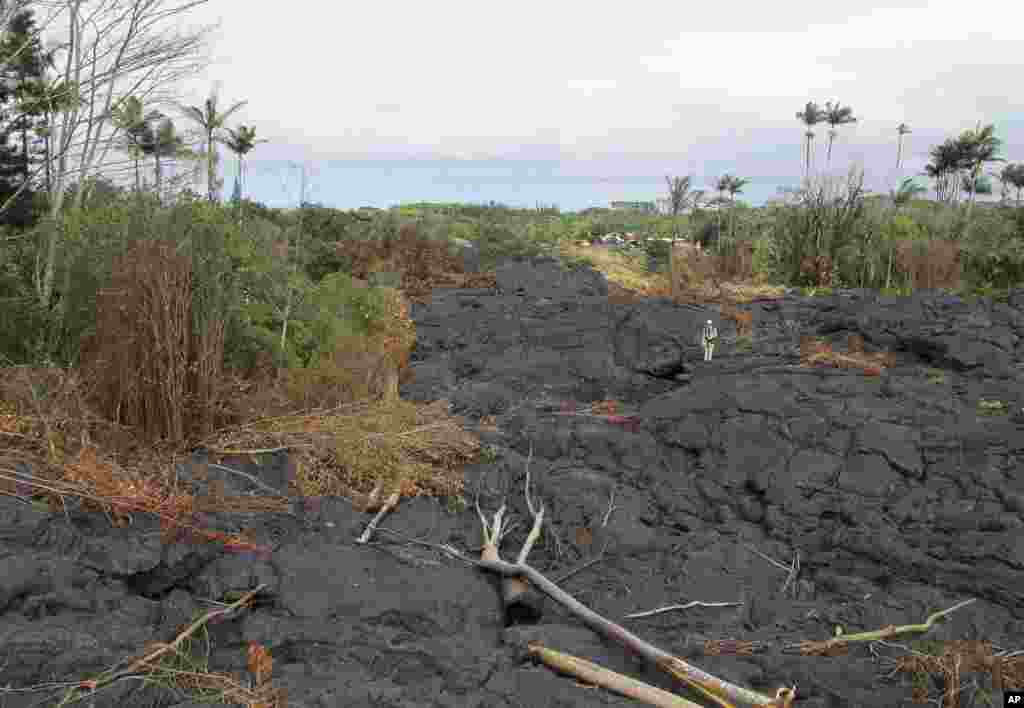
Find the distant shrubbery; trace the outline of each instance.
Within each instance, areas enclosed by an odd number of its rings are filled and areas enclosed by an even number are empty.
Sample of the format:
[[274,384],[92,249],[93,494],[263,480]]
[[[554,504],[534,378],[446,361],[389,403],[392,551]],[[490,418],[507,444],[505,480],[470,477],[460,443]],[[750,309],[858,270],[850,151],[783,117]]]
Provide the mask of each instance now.
[[[1024,282],[1024,208],[1010,206],[977,208],[969,215],[962,206],[907,199],[889,205],[865,196],[859,172],[845,177],[808,180],[789,205],[692,213],[678,217],[595,209],[577,214],[493,206],[418,204],[395,209],[342,211],[311,204],[292,210],[271,209],[247,200],[234,209],[185,195],[173,206],[161,206],[151,197],[101,189],[81,210],[68,210],[62,222],[62,248],[54,282],[56,294],[48,305],[37,300],[35,262],[40,242],[32,225],[0,245],[0,356],[8,363],[50,362],[77,365],[104,325],[125,267],[124,255],[132,251],[140,264],[157,253],[131,249],[144,242],[164,243],[188,263],[189,302],[185,304],[194,338],[216,325],[223,328],[221,348],[224,369],[238,372],[303,370],[325,365],[336,342],[370,338],[373,324],[390,318],[386,284],[412,292],[435,273],[461,270],[453,238],[476,243],[485,272],[505,257],[557,252],[559,244],[581,242],[607,233],[633,233],[642,238],[649,268],[664,272],[669,262],[669,243],[660,240],[676,234],[701,243],[720,271],[718,278],[745,277],[782,284],[815,288],[864,287],[899,293],[919,288],[956,287],[987,294]],[[593,264],[579,253],[572,266]]]

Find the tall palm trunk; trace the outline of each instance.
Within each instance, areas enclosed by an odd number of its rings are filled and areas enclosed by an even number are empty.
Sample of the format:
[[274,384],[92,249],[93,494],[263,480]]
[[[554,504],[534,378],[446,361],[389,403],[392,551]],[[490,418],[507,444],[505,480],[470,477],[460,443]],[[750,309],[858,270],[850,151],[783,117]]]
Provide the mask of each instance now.
[[973,210],[976,199],[977,189],[977,184],[982,167],[980,162],[976,164],[971,172],[971,184],[972,188],[965,215],[965,226],[963,236],[964,240],[969,240],[971,231]]
[[155,188],[158,201],[161,205],[163,204],[162,183],[162,165],[160,151],[158,150],[154,153],[155,167]]

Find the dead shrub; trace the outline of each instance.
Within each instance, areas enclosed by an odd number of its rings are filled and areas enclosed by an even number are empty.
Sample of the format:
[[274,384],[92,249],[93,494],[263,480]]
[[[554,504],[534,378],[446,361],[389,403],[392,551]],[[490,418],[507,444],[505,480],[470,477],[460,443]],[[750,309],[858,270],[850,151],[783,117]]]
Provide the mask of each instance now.
[[800,358],[803,363],[811,362],[815,359],[831,353],[831,346],[829,342],[818,339],[810,335],[802,335],[800,341]]
[[350,263],[349,273],[355,278],[369,280],[371,273],[385,271],[399,273],[401,280],[401,289],[410,296],[421,297],[428,295],[434,282],[464,272],[462,257],[451,253],[447,242],[419,235],[416,225],[408,222],[400,227],[396,237],[386,232],[379,238],[360,240],[355,239],[336,242],[335,247],[336,254]]
[[674,243],[670,253],[671,293],[673,298],[683,296],[691,292],[701,290],[707,281],[716,279],[718,267],[718,263],[715,257],[703,252],[697,244],[687,243]]
[[737,329],[737,336],[742,337],[748,337],[752,335],[752,320],[753,316],[752,312],[743,310],[732,303],[726,302],[721,305],[720,312],[722,318],[728,320],[734,321]]
[[848,354],[855,354],[864,353],[864,340],[862,336],[858,334],[850,334],[848,337]]
[[753,278],[753,264],[754,242],[744,240],[736,242],[733,248],[728,249],[726,253],[720,256],[719,271],[723,277],[732,280],[749,280]]
[[804,257],[801,262],[800,271],[802,279],[807,282],[816,287],[832,287],[832,259],[828,256],[823,254],[812,257]]
[[951,241],[939,240],[928,241],[908,240],[900,240],[895,243],[896,268],[909,276],[911,286],[915,289],[937,289],[941,288],[954,289],[960,286],[962,274],[961,253],[959,244]]
[[380,391],[379,370],[383,353],[374,350],[370,341],[366,337],[346,336],[335,341],[335,351],[321,356],[313,365],[305,368],[287,370],[283,375],[284,390],[290,402],[300,409],[332,408],[343,404],[372,398],[373,394]]
[[273,241],[270,247],[272,256],[277,259],[283,261],[287,261],[289,253],[290,244],[288,238],[284,238]]
[[216,420],[215,409],[220,400],[218,388],[221,382],[224,354],[225,332],[225,324],[223,320],[215,320],[204,327],[198,337],[193,337],[193,355],[189,370],[189,394],[190,410],[196,424],[187,427],[196,429],[200,435],[209,435],[222,421]]
[[825,340],[820,340],[809,335],[802,336],[800,343],[800,355],[801,365],[807,366],[820,365],[840,369],[860,369],[868,376],[879,376],[883,368],[890,368],[896,364],[895,354],[891,352],[868,353],[864,351],[863,340],[859,335],[851,334],[848,341],[848,352],[844,354],[833,351],[829,342]]
[[741,311],[737,313],[736,322],[738,336],[743,337],[749,337],[752,333],[752,312],[746,311]]
[[270,354],[266,354],[258,369],[226,377],[221,389],[221,407],[218,414],[225,425],[237,425],[244,421],[282,415],[296,411],[296,405],[288,395],[282,380],[278,379],[278,373]]
[[[177,252],[174,243],[155,241],[136,241],[128,246],[125,253],[115,257],[111,287],[97,292],[97,333],[84,343],[82,361],[97,378],[97,402],[102,412],[112,421],[137,427],[147,438],[181,442],[186,436],[186,402],[191,394],[198,393],[200,398],[210,395],[209,377],[219,370],[220,361],[210,363],[208,357],[223,348],[223,329],[208,332],[199,347],[205,357],[202,363],[194,361],[192,327],[192,273],[190,256]],[[198,382],[203,391],[193,391]]]

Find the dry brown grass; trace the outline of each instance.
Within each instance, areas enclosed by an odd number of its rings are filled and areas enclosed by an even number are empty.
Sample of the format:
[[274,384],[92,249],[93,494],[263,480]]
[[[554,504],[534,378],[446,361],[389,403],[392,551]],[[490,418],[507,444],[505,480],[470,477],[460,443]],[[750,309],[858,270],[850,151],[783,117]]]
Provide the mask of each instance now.
[[[233,536],[204,531],[192,522],[196,511],[286,511],[290,507],[282,495],[229,496],[215,486],[209,497],[197,498],[176,482],[173,463],[187,453],[173,446],[146,446],[128,429],[120,445],[97,416],[76,418],[68,410],[87,410],[80,405],[63,408],[64,396],[54,396],[40,406],[35,417],[13,399],[11,386],[4,387],[5,412],[0,419],[0,432],[6,454],[0,456],[0,493],[45,501],[57,512],[69,497],[81,498],[86,509],[104,510],[115,525],[123,525],[131,513],[148,512],[158,516],[169,540],[185,538],[193,542],[219,542],[230,548],[252,549],[244,534]],[[304,411],[245,422],[193,443],[208,448],[215,457],[256,455],[265,450],[288,450],[299,466],[290,491],[305,496],[342,495],[357,498],[378,484],[403,496],[458,496],[462,490],[461,465],[478,459],[479,442],[463,429],[463,420],[448,415],[446,400],[422,406],[397,399],[357,401],[327,410]],[[17,462],[30,464],[32,475],[17,473]],[[25,370],[17,372],[24,382],[35,375]]]
[[833,263],[829,256],[823,254],[813,257],[805,257],[801,262],[801,266],[800,271],[803,278],[815,287],[831,287],[833,283]]
[[752,265],[753,245],[748,242],[739,242],[735,255],[720,257],[704,252],[695,244],[673,244],[671,264],[671,296],[677,303],[706,304],[714,303],[737,304],[748,303],[755,300],[780,297],[784,291],[782,287],[769,285],[749,271]]
[[865,353],[864,344],[864,340],[862,336],[858,334],[850,334],[848,337],[848,353],[851,355],[861,354]]
[[582,247],[570,242],[561,242],[559,246],[559,254],[568,259],[585,258],[592,262],[594,269],[604,274],[609,286],[609,296],[614,302],[618,297],[623,302],[630,302],[636,297],[649,297],[668,294],[670,286],[668,276],[658,273],[649,273],[646,266],[647,258],[646,253],[625,251],[603,247]]
[[667,274],[647,272],[645,255],[602,248],[586,248],[574,243],[560,244],[561,255],[571,258],[586,257],[594,263],[594,269],[603,273],[608,283],[609,302],[620,304],[635,303],[647,298],[666,297],[678,303],[706,304],[719,302],[744,303],[760,299],[779,297],[784,288],[768,285],[750,273],[745,279],[729,276],[730,269],[740,274],[746,271],[754,253],[751,245],[738,244],[738,254],[724,259],[703,252],[694,244],[674,244],[674,272]]
[[719,276],[719,264],[715,256],[703,251],[698,244],[686,243],[673,243],[670,254],[671,294],[673,298],[679,298],[688,293],[699,292],[709,283],[717,290],[721,280]]
[[895,354],[890,352],[868,353],[864,351],[862,338],[858,335],[850,335],[848,353],[844,354],[832,350],[831,344],[827,341],[803,334],[800,341],[800,357],[801,365],[810,367],[816,365],[844,369],[860,369],[868,376],[879,376],[883,369],[895,366],[896,362]]
[[753,325],[753,313],[738,307],[733,302],[726,302],[721,305],[720,313],[722,318],[728,320],[735,322],[737,329],[737,336],[742,337],[748,337],[752,335]]
[[372,329],[368,336],[342,336],[334,342],[333,351],[323,354],[313,366],[285,372],[284,383],[288,398],[295,406],[304,409],[333,407],[342,403],[370,398],[384,398],[390,400],[397,398],[399,382],[410,380],[409,358],[415,343],[415,328],[409,316],[409,302],[399,291],[385,287],[384,292],[386,307],[384,318],[371,324]]
[[753,279],[753,265],[754,243],[750,241],[737,241],[734,246],[733,250],[720,257],[717,264],[719,272],[724,279],[735,281],[749,281]]

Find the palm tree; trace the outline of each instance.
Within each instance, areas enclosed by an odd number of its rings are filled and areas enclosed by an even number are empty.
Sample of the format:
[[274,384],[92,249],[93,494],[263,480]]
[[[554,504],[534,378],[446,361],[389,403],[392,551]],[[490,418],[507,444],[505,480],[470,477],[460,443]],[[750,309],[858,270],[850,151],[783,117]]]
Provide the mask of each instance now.
[[726,173],[716,181],[715,186],[719,193],[719,198],[724,201],[724,194],[729,188],[732,178],[728,173]]
[[806,163],[805,174],[809,176],[812,144],[815,135],[812,129],[813,126],[823,121],[825,117],[824,111],[814,102],[808,102],[802,111],[796,113],[796,118],[802,122],[807,128],[805,133],[806,143]]
[[[742,193],[744,188],[751,181],[746,178],[740,178],[732,175],[726,188],[730,195],[731,209],[735,208],[736,202],[735,198],[737,194]],[[735,236],[735,215],[730,218],[732,229],[731,239]]]
[[719,193],[717,200],[716,221],[718,225],[719,232],[718,247],[721,249],[723,239],[721,237],[722,207],[727,201],[724,195],[729,188],[732,182],[732,176],[727,173],[719,178],[715,184],[715,188]]
[[912,132],[910,128],[906,124],[901,122],[897,128],[898,136],[898,148],[896,168],[899,170],[901,164],[903,140],[904,135]]
[[228,128],[228,137],[219,139],[229,150],[236,154],[238,161],[238,179],[236,183],[236,191],[241,204],[244,185],[244,156],[253,149],[258,143],[270,142],[266,139],[255,139],[255,128],[241,124],[237,130]]
[[198,159],[198,155],[186,147],[184,140],[175,128],[174,123],[170,118],[165,118],[157,129],[157,149],[154,154],[157,164],[157,194],[161,194],[162,177],[161,158],[169,158],[174,159],[183,158],[191,160]]
[[968,146],[963,140],[950,138],[930,149],[932,162],[925,166],[924,174],[936,180],[936,196],[941,201],[954,204],[958,201],[962,171],[967,167],[968,159]]
[[924,170],[921,174],[927,177],[935,182],[936,197],[939,201],[943,200],[942,182],[943,176],[942,168],[933,162],[925,165]]
[[993,192],[993,187],[989,175],[983,174],[974,179],[970,174],[963,174],[961,181],[961,187],[969,196],[969,198],[974,198],[978,195],[991,195]]
[[994,125],[990,124],[982,128],[980,121],[976,129],[966,131],[961,135],[960,140],[965,149],[965,163],[969,171],[970,199],[967,206],[966,221],[964,239],[969,237],[973,208],[976,200],[977,188],[984,164],[991,162],[1006,162],[997,155],[1002,143],[994,134]]
[[134,162],[135,176],[135,188],[137,193],[141,191],[141,185],[139,165],[140,159],[144,154],[143,143],[152,140],[152,122],[160,119],[162,115],[156,110],[143,115],[143,102],[135,96],[129,96],[121,101],[111,109],[111,118],[114,126],[124,131],[128,151]]
[[1022,189],[1024,191],[1024,163],[1008,163],[1003,169],[999,177],[1001,182],[1005,185],[1011,186],[1017,190],[1017,205],[1020,206]]
[[675,238],[678,238],[678,230],[677,217],[687,206],[691,202],[696,201],[690,193],[691,187],[691,177],[672,177],[666,176],[666,180],[669,188],[669,207],[673,222]]
[[224,112],[217,111],[217,94],[214,90],[206,100],[203,107],[179,105],[184,114],[202,128],[205,135],[206,146],[208,197],[211,202],[217,202],[218,183],[216,171],[217,154],[215,148],[215,142],[219,141],[220,134],[228,117],[248,103],[240,100]]
[[159,200],[163,201],[163,168],[162,158],[194,158],[198,156],[186,147],[183,139],[177,132],[173,122],[170,118],[161,116],[161,121],[155,132],[150,129],[146,140],[141,146],[143,153],[154,158],[155,189]]
[[834,139],[838,134],[837,127],[857,122],[857,118],[853,117],[852,108],[848,106],[844,107],[837,101],[834,105],[832,102],[826,102],[826,107],[824,113],[824,121],[830,125],[827,155],[827,166],[830,165],[830,161],[831,151]]

